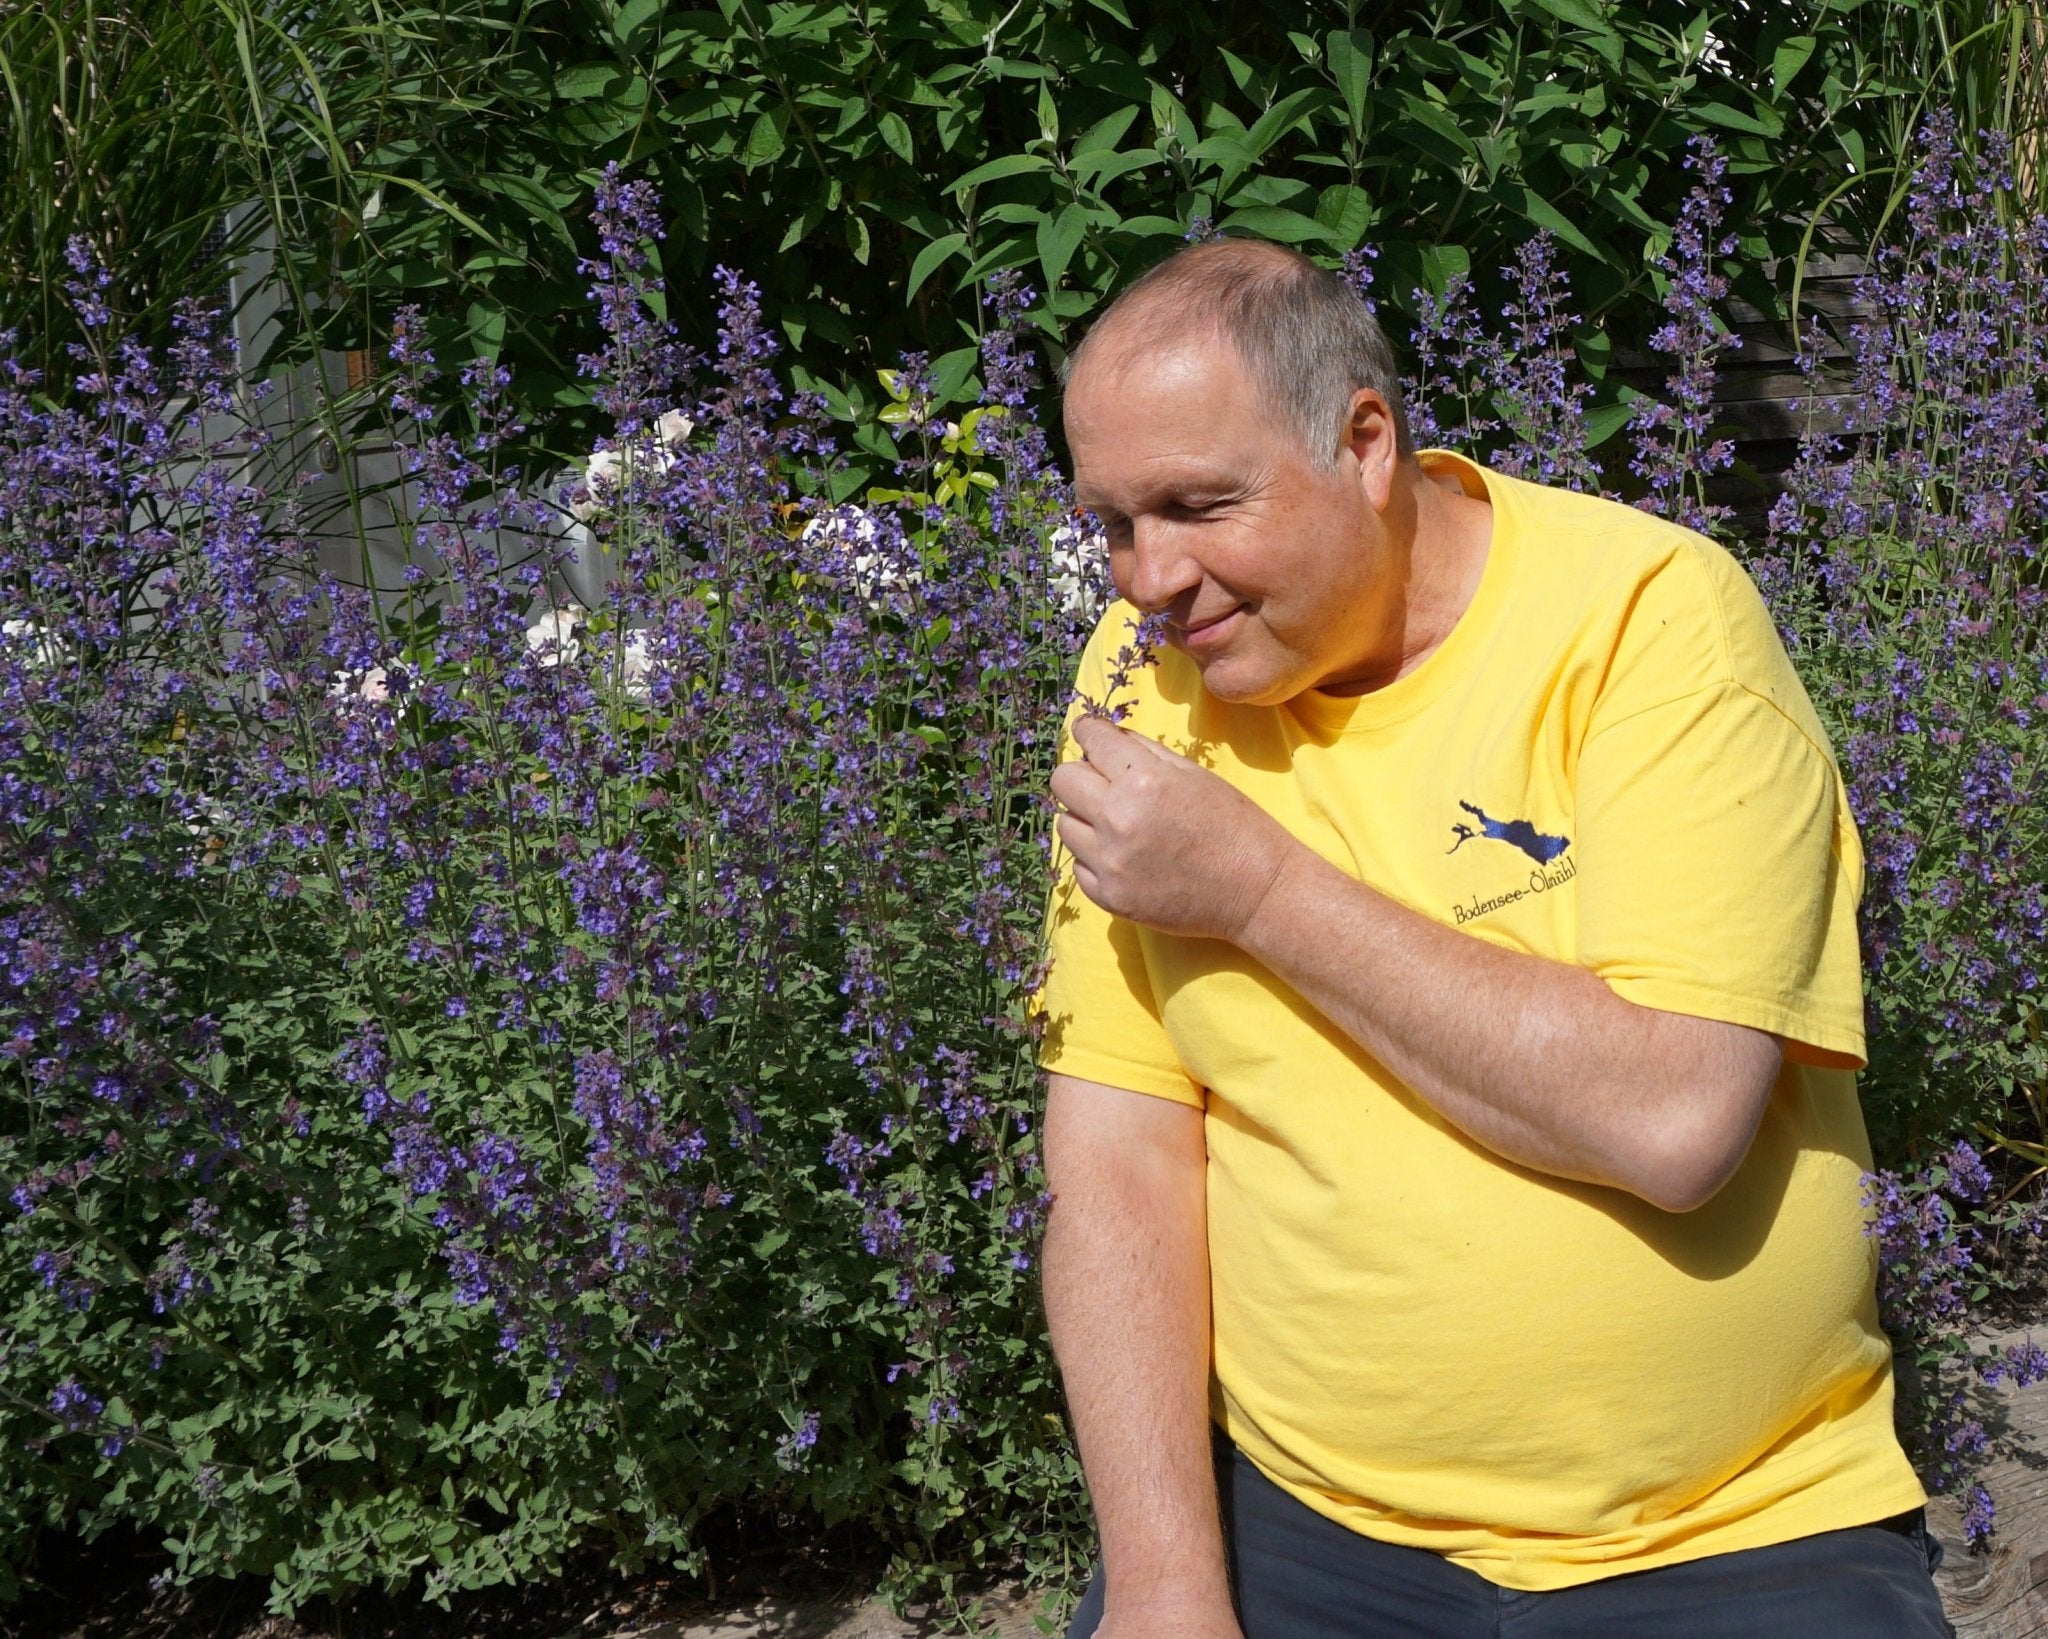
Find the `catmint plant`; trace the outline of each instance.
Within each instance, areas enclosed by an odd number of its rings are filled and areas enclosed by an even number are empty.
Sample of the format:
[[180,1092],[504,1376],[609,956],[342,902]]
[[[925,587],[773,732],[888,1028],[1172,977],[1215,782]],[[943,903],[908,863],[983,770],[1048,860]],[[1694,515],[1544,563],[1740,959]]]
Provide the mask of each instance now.
[[[1507,293],[1497,329],[1484,315],[1475,286],[1464,274],[1453,274],[1441,292],[1417,290],[1410,302],[1417,317],[1407,336],[1413,369],[1403,378],[1404,400],[1415,443],[1486,452],[1499,471],[1534,481],[1598,493],[1602,483],[1586,417],[1592,386],[1577,376],[1573,335],[1579,320],[1570,307],[1569,281],[1547,236],[1539,234],[1524,245],[1513,266],[1499,270]],[[1345,271],[1362,295],[1370,288],[1370,265],[1355,257]]]
[[1884,1147],[1905,1149],[1972,1121],[1986,1125],[2010,1154],[2048,1161],[2048,1059],[2043,1058],[2041,949],[2048,936],[2048,773],[2039,754],[2039,715],[2048,703],[2048,651],[2043,642],[2040,544],[2048,527],[2048,330],[2031,296],[2048,270],[2048,221],[2007,208],[2013,186],[2002,141],[1989,143],[1987,169],[1967,177],[1946,115],[1928,122],[1907,200],[1903,241],[1882,251],[1859,289],[1869,314],[1851,329],[1852,374],[1845,429],[1805,440],[1756,567],[1834,739],[1863,839],[1869,880],[1861,915],[1871,1008],[1872,1062],[1865,1083]]
[[1691,139],[1685,163],[1697,179],[1682,204],[1670,248],[1656,263],[1667,284],[1660,303],[1666,318],[1649,336],[1650,349],[1675,361],[1663,397],[1645,396],[1636,403],[1629,420],[1634,437],[1629,469],[1647,488],[1638,505],[1704,534],[1718,531],[1731,509],[1706,499],[1705,480],[1733,465],[1734,445],[1727,437],[1716,437],[1713,418],[1717,360],[1740,341],[1718,314],[1730,288],[1719,263],[1734,254],[1738,241],[1720,227],[1733,193],[1723,180],[1728,162],[1709,139]]
[[[949,426],[905,363],[897,486],[845,501],[820,406],[784,396],[756,290],[722,269],[716,347],[697,357],[670,333],[649,248],[662,232],[650,189],[611,175],[599,191],[591,282],[606,342],[584,365],[616,430],[566,483],[529,485],[497,453],[520,433],[492,366],[463,372],[463,415],[436,414],[432,351],[412,314],[395,316],[387,401],[413,454],[397,507],[411,557],[402,585],[370,587],[324,575],[284,493],[261,487],[218,332],[199,314],[167,363],[112,338],[55,394],[17,373],[0,397],[0,1025],[8,1324],[0,1332],[0,1433],[40,1478],[7,1487],[0,1530],[18,1554],[39,1519],[121,1517],[177,1537],[176,1574],[270,1571],[281,1605],[377,1579],[421,1578],[428,1593],[543,1572],[595,1537],[621,1560],[692,1559],[691,1520],[721,1503],[862,1518],[933,1566],[999,1492],[1060,1518],[1079,1509],[1042,1345],[1028,1326],[1042,1197],[1027,994],[1038,973],[1049,775],[1074,660],[1104,596],[1101,570],[1035,423],[1021,288],[994,290],[981,410]],[[595,604],[564,590],[574,532],[611,574]],[[81,255],[75,299],[91,321],[107,275]]]

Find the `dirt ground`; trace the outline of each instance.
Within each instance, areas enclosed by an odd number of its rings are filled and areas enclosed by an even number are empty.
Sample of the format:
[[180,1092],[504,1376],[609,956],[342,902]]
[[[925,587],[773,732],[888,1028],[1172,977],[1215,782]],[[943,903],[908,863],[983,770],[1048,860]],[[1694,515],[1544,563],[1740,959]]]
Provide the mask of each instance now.
[[1059,1609],[1003,1581],[962,1595],[951,1611],[934,1606],[898,1619],[872,1594],[884,1568],[870,1543],[843,1531],[792,1544],[759,1523],[731,1520],[706,1533],[708,1578],[661,1571],[623,1578],[591,1560],[549,1584],[457,1596],[448,1612],[405,1598],[365,1593],[339,1609],[317,1604],[288,1619],[265,1613],[266,1582],[256,1578],[169,1590],[152,1585],[165,1560],[143,1540],[111,1534],[90,1545],[54,1538],[28,1570],[29,1596],[0,1613],[0,1639],[928,1639],[972,1633],[991,1639],[1031,1639],[1058,1630]]

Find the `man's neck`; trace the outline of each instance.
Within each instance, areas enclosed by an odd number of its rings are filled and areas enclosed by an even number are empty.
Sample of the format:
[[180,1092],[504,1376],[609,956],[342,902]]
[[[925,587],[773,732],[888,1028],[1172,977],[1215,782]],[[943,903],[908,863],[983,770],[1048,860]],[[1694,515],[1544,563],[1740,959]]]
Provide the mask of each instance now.
[[1415,671],[1447,640],[1475,596],[1482,579],[1491,542],[1492,509],[1488,501],[1468,495],[1454,473],[1428,473],[1416,465],[1398,479],[1406,488],[1385,516],[1397,540],[1398,586],[1386,611],[1382,652],[1388,656],[1385,668],[1352,683],[1329,688],[1329,692],[1342,695],[1365,694],[1387,686]]

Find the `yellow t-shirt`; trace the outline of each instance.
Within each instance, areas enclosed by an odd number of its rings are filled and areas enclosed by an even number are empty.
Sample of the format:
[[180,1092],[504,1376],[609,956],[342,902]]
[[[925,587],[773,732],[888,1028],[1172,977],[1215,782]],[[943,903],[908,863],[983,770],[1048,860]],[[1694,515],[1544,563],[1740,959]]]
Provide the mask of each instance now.
[[[1311,692],[1276,708],[1231,705],[1206,696],[1192,660],[1172,649],[1133,682],[1125,726],[1207,764],[1327,860],[1419,912],[1505,947],[1590,968],[1633,1003],[1770,1030],[1787,1040],[1786,1063],[1752,1149],[1728,1186],[1696,1213],[1672,1216],[1618,1190],[1565,1181],[1511,1164],[1465,1138],[1259,964],[1226,943],[1161,935],[1100,911],[1063,872],[1049,915],[1052,969],[1039,999],[1048,1069],[1205,1109],[1217,1421],[1265,1474],[1313,1509],[1373,1538],[1434,1550],[1512,1589],[1549,1589],[1885,1518],[1925,1500],[1893,1431],[1889,1348],[1878,1325],[1859,1181],[1870,1160],[1853,1082],[1864,1040],[1856,927],[1861,851],[1825,737],[1757,594],[1733,558],[1704,538],[1620,505],[1511,480],[1439,451],[1424,462],[1492,503],[1492,543],[1476,597],[1445,643],[1411,674],[1358,698]],[[1080,688],[1097,699],[1132,610],[1112,607],[1082,660]]]

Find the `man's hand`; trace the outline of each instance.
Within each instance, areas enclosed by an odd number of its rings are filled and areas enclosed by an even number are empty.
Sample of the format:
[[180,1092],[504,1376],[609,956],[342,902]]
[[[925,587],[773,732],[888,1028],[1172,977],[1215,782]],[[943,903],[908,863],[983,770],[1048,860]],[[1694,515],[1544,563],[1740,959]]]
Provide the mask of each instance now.
[[1051,792],[1066,811],[1057,822],[1060,839],[1074,857],[1077,883],[1104,910],[1170,934],[1236,941],[1300,844],[1242,793],[1208,770],[1152,741],[1098,718],[1082,718],[1073,733],[1087,760],[1064,763],[1052,776]]

